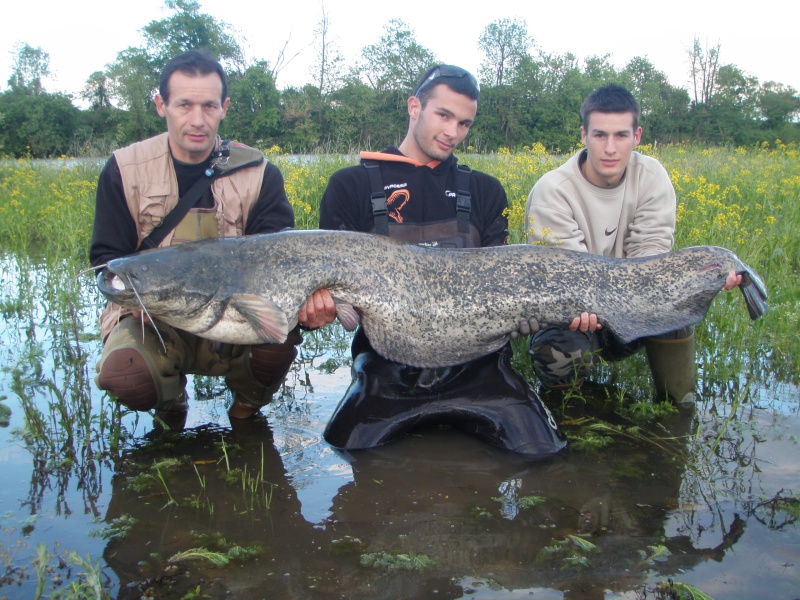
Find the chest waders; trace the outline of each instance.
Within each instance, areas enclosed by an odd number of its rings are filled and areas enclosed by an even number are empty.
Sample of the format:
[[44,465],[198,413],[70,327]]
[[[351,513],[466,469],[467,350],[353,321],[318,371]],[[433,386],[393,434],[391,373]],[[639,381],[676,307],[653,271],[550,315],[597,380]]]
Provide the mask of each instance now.
[[389,222],[389,207],[380,168],[380,162],[376,160],[363,160],[362,164],[367,170],[371,186],[370,203],[374,220],[373,234],[385,235],[404,242],[430,246],[453,248],[480,247],[480,235],[477,229],[470,221],[472,202],[469,186],[472,170],[466,165],[456,165],[456,218],[436,222],[417,224]]
[[[346,450],[374,448],[397,440],[422,427],[448,426],[473,435],[491,445],[514,452],[533,461],[552,457],[566,447],[566,441],[548,410],[530,387],[510,366],[511,351],[508,345],[499,351],[461,365],[437,368],[415,368],[385,359],[373,350],[363,330],[359,328],[352,342],[352,382],[325,429],[324,437],[332,446]],[[472,201],[470,190],[471,169],[458,164],[456,174],[456,218],[433,223],[411,224],[390,222],[386,196],[379,160],[363,160],[372,187],[369,199],[375,223],[372,232],[410,243],[451,248],[480,247],[480,233],[471,221]]]

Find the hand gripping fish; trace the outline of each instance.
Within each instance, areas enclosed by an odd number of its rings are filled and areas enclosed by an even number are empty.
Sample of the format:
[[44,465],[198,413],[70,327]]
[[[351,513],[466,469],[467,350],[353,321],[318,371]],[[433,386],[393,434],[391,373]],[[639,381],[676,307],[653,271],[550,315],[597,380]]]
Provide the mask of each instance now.
[[541,323],[566,326],[581,312],[595,313],[604,327],[624,342],[669,332],[701,321],[731,270],[743,275],[741,288],[752,320],[766,313],[767,291],[760,277],[726,248],[694,247],[646,258],[614,259],[550,247],[517,245],[471,249],[443,249],[404,244],[383,236],[352,232],[297,230],[239,238],[212,239],[153,250],[111,261],[98,277],[99,290],[111,301],[130,309],[145,309],[152,318],[212,340],[234,344],[281,343],[297,323],[298,312],[310,293],[326,287],[336,300],[339,319],[349,331],[360,323],[375,350],[390,360],[417,367],[454,366],[501,349],[523,322],[535,318]]

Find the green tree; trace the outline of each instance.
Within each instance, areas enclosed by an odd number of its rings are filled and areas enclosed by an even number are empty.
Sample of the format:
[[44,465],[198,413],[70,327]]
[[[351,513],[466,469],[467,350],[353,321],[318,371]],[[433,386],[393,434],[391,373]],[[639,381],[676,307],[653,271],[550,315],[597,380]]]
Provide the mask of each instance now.
[[540,140],[536,133],[537,120],[542,116],[538,109],[543,94],[542,64],[529,55],[523,57],[512,71],[507,72],[506,84],[499,86],[482,86],[478,117],[470,132],[469,143],[479,150],[495,150],[500,147],[516,148],[528,145]]
[[382,111],[382,100],[376,91],[357,77],[351,76],[346,78],[344,84],[330,95],[329,131],[326,139],[331,147],[344,151],[353,151],[357,149],[380,150],[390,143],[396,143],[394,136],[405,127],[406,121],[405,114],[394,111]]
[[29,95],[38,95],[44,91],[42,80],[50,75],[49,67],[50,55],[38,47],[31,47],[28,43],[16,44],[14,62],[12,68],[12,74],[7,82],[12,92],[17,92]]
[[229,95],[231,103],[221,127],[221,135],[251,145],[267,147],[279,142],[278,136],[280,132],[281,115],[280,96],[275,84],[269,64],[264,61],[259,61],[245,70],[243,74],[234,74],[229,79]]
[[529,52],[535,43],[528,34],[525,20],[504,18],[490,23],[481,34],[477,45],[485,54],[479,70],[482,86],[478,120],[470,132],[469,143],[480,150],[504,147],[514,148],[530,143],[531,102],[537,102],[541,85],[537,78],[541,72],[540,65],[534,61]]
[[775,82],[769,81],[762,85],[758,100],[758,107],[767,129],[780,130],[786,124],[794,120],[800,113],[800,97],[794,88]]
[[710,101],[699,107],[697,117],[703,117],[703,121],[695,121],[697,139],[711,143],[732,142],[738,144],[747,144],[756,142],[759,138],[757,119],[759,115],[758,110],[758,79],[747,75],[734,65],[724,65],[719,68]]
[[30,156],[42,158],[58,156],[69,152],[79,118],[79,110],[74,106],[68,96],[43,92],[33,95],[17,90],[12,90],[0,95],[0,144],[3,152],[17,157]]
[[366,46],[362,51],[362,61],[361,72],[371,86],[380,93],[401,91],[406,97],[411,93],[422,74],[437,61],[434,53],[417,42],[412,29],[402,20],[392,19],[384,28],[384,34],[377,43]]
[[610,55],[594,55],[587,57],[584,61],[584,66],[583,71],[587,86],[593,90],[610,82],[615,82],[620,80],[620,74],[610,61]]
[[484,52],[485,57],[481,64],[480,71],[481,82],[485,85],[492,86],[501,86],[507,83],[522,61],[529,56],[529,50],[534,43],[527,30],[527,25],[524,19],[514,18],[515,19],[503,18],[489,24],[480,35],[477,46]]
[[666,75],[660,71],[645,57],[633,57],[621,73],[623,84],[632,92],[639,102],[642,110],[643,141],[648,142],[681,140],[688,130],[689,96],[687,91],[681,88],[676,88],[670,84]]
[[580,108],[584,99],[593,89],[592,82],[582,72],[577,59],[571,52],[560,55],[542,55],[542,65],[540,78],[542,83],[542,91],[539,102],[531,109],[535,112],[533,136],[549,148],[565,151],[580,143]]
[[156,21],[152,21],[142,29],[145,40],[147,53],[156,64],[162,65],[178,54],[191,50],[204,50],[210,52],[230,71],[243,71],[245,64],[243,53],[230,26],[225,22],[214,17],[200,12],[200,4],[194,0],[165,0],[166,9],[174,11],[169,17]]
[[281,121],[282,125],[280,146],[286,151],[302,153],[312,151],[318,147],[320,142],[319,121],[317,113],[319,92],[316,87],[308,85],[301,88],[288,88],[281,93]]
[[95,71],[88,78],[80,95],[83,100],[89,102],[91,110],[100,110],[112,106],[108,77],[103,71]]
[[123,143],[129,143],[149,137],[163,130],[163,124],[155,110],[153,102],[158,86],[159,68],[144,49],[130,47],[118,53],[116,61],[106,70],[109,87],[112,97],[120,108],[126,110],[126,117],[120,125],[120,138]]
[[521,100],[511,86],[489,86],[483,85],[481,91],[478,112],[475,123],[470,130],[469,135],[465,143],[479,151],[494,151],[501,147],[510,148],[516,147],[521,137],[522,132],[519,126],[520,108],[524,110]]
[[81,111],[80,120],[74,145],[76,152],[82,155],[97,153],[104,155],[109,154],[112,148],[118,145],[119,128],[127,113],[113,106],[109,80],[105,72],[96,71],[89,76],[80,94],[81,99],[90,104],[88,110]]

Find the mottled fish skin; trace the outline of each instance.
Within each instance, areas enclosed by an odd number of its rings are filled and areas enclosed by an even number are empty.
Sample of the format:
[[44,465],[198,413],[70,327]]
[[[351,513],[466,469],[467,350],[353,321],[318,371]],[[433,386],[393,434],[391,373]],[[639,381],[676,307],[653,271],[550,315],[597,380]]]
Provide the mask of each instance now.
[[[502,347],[521,322],[535,317],[541,324],[566,325],[583,311],[597,314],[604,327],[625,342],[672,331],[701,321],[731,270],[744,275],[743,291],[752,319],[766,312],[766,288],[758,275],[724,247],[693,247],[647,258],[613,259],[549,247],[521,245],[456,250],[402,244],[384,236],[338,231],[288,231],[274,234],[207,240],[143,252],[109,262],[106,272],[97,279],[100,289],[109,300],[131,309],[141,309],[141,301],[151,317],[215,341],[238,344],[281,342],[297,323],[298,312],[308,296],[317,289],[328,288],[338,303],[354,307],[375,350],[391,360],[418,367],[452,366],[483,356]],[[343,314],[352,322],[353,310]]]

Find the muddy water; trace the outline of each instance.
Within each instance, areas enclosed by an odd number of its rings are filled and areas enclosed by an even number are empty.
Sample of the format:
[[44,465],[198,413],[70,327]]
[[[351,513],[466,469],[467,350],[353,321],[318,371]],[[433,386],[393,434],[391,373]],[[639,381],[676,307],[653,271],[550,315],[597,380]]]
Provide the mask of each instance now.
[[[7,569],[0,597],[31,598],[36,586],[35,547],[42,542],[53,557],[46,582],[50,590],[76,582],[84,567],[65,568],[72,550],[95,566],[112,598],[178,598],[197,592],[213,598],[655,598],[654,586],[669,579],[698,587],[713,598],[796,598],[800,589],[800,534],[793,499],[799,489],[800,394],[795,386],[775,381],[758,381],[745,401],[705,396],[694,411],[664,420],[659,443],[620,440],[598,451],[571,451],[551,461],[531,464],[451,430],[425,430],[381,449],[344,455],[331,449],[320,436],[349,380],[348,335],[335,326],[307,337],[281,396],[260,419],[232,428],[224,411],[228,393],[214,380],[195,379],[190,386],[191,408],[183,431],[165,431],[148,415],[116,415],[90,379],[100,345],[93,337],[97,303],[89,283],[81,283],[67,313],[45,292],[50,280],[42,271],[18,273],[14,262],[4,262],[0,338],[0,395],[11,412],[8,425],[0,429],[2,557]],[[228,555],[229,564],[214,566],[208,551]],[[22,436],[26,423],[39,435]]]

